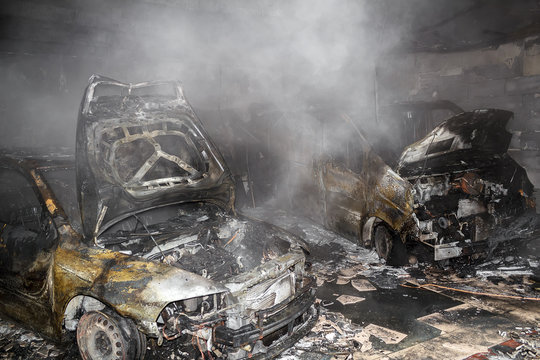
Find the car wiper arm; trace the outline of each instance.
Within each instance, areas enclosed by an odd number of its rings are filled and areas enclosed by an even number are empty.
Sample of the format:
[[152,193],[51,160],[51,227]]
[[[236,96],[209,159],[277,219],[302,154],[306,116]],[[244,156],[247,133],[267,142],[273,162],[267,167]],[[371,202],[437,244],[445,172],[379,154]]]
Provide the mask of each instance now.
[[158,244],[151,233],[147,227],[136,214],[133,214],[133,215],[138,222],[140,222],[149,235],[152,240],[161,254],[163,258],[164,261],[168,263],[163,252]]

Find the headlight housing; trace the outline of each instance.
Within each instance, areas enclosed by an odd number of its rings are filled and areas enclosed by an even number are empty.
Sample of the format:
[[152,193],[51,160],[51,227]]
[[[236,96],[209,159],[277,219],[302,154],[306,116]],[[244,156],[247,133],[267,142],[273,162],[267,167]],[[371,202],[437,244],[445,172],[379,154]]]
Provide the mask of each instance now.
[[230,295],[229,293],[216,293],[203,296],[190,298],[173,302],[167,305],[162,311],[157,320],[158,325],[161,329],[161,333],[166,339],[171,340],[178,337],[184,333],[188,333],[195,330],[194,325],[204,323],[210,324],[218,322],[222,320],[221,313],[226,307],[227,301]]

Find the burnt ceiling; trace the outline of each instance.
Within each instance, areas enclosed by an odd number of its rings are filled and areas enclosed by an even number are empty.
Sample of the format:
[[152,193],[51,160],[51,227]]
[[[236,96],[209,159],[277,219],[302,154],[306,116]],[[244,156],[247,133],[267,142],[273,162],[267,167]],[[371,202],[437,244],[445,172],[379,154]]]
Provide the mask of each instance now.
[[[228,18],[259,18],[263,25],[266,18],[284,18],[296,15],[287,12],[291,2],[275,2],[264,0],[249,2],[143,0],[138,2],[119,1],[112,4],[106,1],[85,2],[81,1],[24,0],[4,2],[0,10],[0,48],[2,53],[59,53],[67,55],[76,53],[82,48],[93,53],[110,52],[110,46],[125,45],[125,41],[134,42],[148,30],[157,25],[145,18],[144,14],[157,9],[165,9],[164,14],[174,14],[180,23],[182,16],[205,14],[213,19],[204,30],[210,38],[215,37],[210,29]],[[368,14],[374,36],[386,37],[394,50],[444,52],[495,46],[505,42],[519,40],[540,33],[540,0],[409,0],[402,0],[364,1],[337,2],[335,6],[348,7],[363,7]],[[131,28],[120,25],[122,20],[134,13],[140,14],[141,22]],[[271,34],[265,34],[266,41],[282,41]],[[120,42],[118,32],[132,33],[131,37],[122,36]],[[224,26],[217,34],[226,29],[230,24]],[[359,14],[351,11],[351,17]],[[264,32],[264,25],[259,29]],[[302,3],[297,0],[291,3]]]
[[[509,1],[501,0],[460,0],[454,1],[434,0],[409,0],[410,7],[401,9],[402,13],[383,12],[383,20],[402,22],[409,29],[404,34],[401,46],[410,51],[455,51],[494,46],[507,42],[518,40],[540,33],[540,0],[530,0]],[[385,6],[390,8],[399,2],[387,0]]]

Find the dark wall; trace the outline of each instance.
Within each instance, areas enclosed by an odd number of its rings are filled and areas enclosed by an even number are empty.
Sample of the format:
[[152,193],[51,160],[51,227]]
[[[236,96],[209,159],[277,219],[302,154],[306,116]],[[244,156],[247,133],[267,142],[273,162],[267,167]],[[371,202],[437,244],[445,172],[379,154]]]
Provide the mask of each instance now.
[[514,133],[510,154],[527,169],[529,176],[537,188],[540,186],[540,38],[534,36],[523,40],[485,49],[447,53],[417,53],[404,56],[389,56],[379,63],[378,70],[379,98],[381,107],[408,100],[417,101],[450,100],[466,110],[485,108],[497,108],[513,111],[515,116],[507,128]]

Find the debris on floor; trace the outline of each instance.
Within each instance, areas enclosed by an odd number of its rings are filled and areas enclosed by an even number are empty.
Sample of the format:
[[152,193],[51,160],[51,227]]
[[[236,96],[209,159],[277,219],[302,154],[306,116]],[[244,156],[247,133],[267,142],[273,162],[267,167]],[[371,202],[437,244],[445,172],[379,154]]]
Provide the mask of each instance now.
[[62,359],[66,358],[66,350],[50,342],[34,332],[20,328],[16,325],[0,319],[0,359]]
[[[500,299],[448,290],[454,288],[465,291],[521,296],[538,297],[539,257],[534,249],[525,254],[503,255],[495,254],[484,262],[458,262],[456,266],[443,267],[439,264],[416,262],[412,265],[397,268],[388,266],[378,259],[374,251],[362,248],[322,228],[311,225],[309,220],[291,216],[285,212],[273,209],[270,213],[264,209],[246,209],[250,216],[262,218],[279,226],[301,232],[312,247],[311,259],[319,288],[318,295],[329,314],[338,314],[357,326],[354,336],[358,347],[345,343],[339,350],[326,343],[329,337],[335,341],[348,337],[346,332],[340,333],[331,326],[336,335],[321,332],[318,336],[312,334],[287,352],[280,359],[396,359],[443,358],[460,360],[501,341],[497,332],[520,320],[530,325],[540,324],[540,302],[525,302],[514,299]],[[343,295],[362,297],[365,301],[349,304],[342,304]],[[420,286],[432,283],[448,289],[427,286],[420,289],[407,289],[401,285],[413,284]],[[369,331],[379,327],[384,330],[379,333],[380,337]],[[321,317],[327,327],[328,317]],[[519,359],[536,359],[528,355]],[[317,352],[320,344],[324,353]],[[392,334],[388,338],[381,334]]]
[[485,352],[475,354],[466,358],[465,360],[491,360],[514,359],[540,359],[540,328],[530,328],[516,327],[514,331],[507,332],[500,332],[502,337],[510,339],[491,347]]
[[[317,358],[332,359],[333,356],[348,356],[358,352],[365,352],[372,349],[372,345],[370,339],[371,334],[364,329],[345,318],[342,314],[328,311],[322,307],[319,320],[310,333],[293,347],[281,355],[280,359],[310,359]],[[327,356],[325,357],[320,357],[316,354]]]
[[356,279],[351,281],[351,284],[357,291],[362,292],[371,291],[375,291],[376,289],[368,280],[364,279]]
[[402,333],[373,324],[370,324],[364,328],[364,331],[380,339],[387,344],[396,344],[403,340],[407,335]]
[[345,305],[354,304],[365,300],[365,298],[355,296],[347,295],[340,295],[336,300],[340,302],[341,304]]

